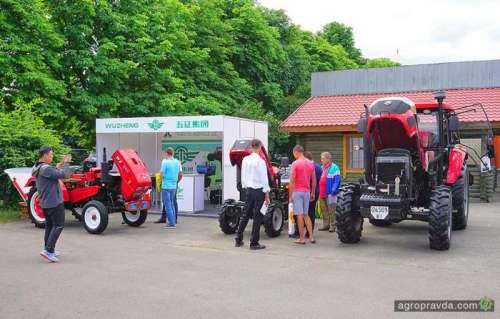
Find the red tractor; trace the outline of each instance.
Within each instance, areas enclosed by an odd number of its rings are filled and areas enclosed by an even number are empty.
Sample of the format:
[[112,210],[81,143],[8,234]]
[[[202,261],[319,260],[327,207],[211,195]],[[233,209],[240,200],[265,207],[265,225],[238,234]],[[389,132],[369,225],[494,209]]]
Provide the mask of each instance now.
[[[437,102],[417,104],[404,97],[389,97],[376,100],[368,108],[365,104],[365,111],[358,123],[358,131],[363,134],[364,174],[359,183],[343,185],[339,194],[337,209],[335,215],[339,240],[344,243],[356,243],[360,241],[363,227],[363,219],[367,218],[371,224],[383,227],[406,220],[420,220],[428,223],[429,243],[431,249],[442,250],[449,250],[452,230],[466,229],[469,211],[469,187],[473,181],[466,164],[468,154],[464,145],[460,144],[458,114],[476,110],[464,108],[459,112],[443,102],[446,96],[445,91],[438,91],[434,96]],[[487,156],[493,157],[493,149],[489,145]]]
[[[147,218],[147,212],[151,205],[149,190],[151,189],[151,178],[145,165],[134,150],[128,149],[117,150],[112,156],[112,160],[106,161],[106,148],[104,150],[101,168],[96,168],[96,160],[88,159],[84,161],[82,166],[67,179],[60,181],[63,194],[65,208],[71,210],[76,219],[83,222],[85,229],[92,234],[100,234],[105,230],[108,224],[108,213],[121,212],[124,222],[130,226],[141,226]],[[29,215],[36,227],[43,228],[45,224],[45,215],[39,203],[39,197],[36,187],[36,181],[34,177],[30,177],[24,188],[20,186],[13,177],[13,183],[27,203]],[[30,187],[28,195],[22,191],[25,187]],[[115,165],[118,171],[112,170]]]
[[[281,172],[286,169],[287,163],[281,165],[282,170],[272,164],[267,153],[266,149],[262,146],[259,154],[266,163],[268,171],[269,183],[271,189],[270,193],[271,201],[263,223],[266,234],[270,237],[275,237],[279,236],[288,217],[288,190],[286,181],[284,179],[285,175]],[[251,139],[240,139],[235,142],[230,152],[230,156],[231,164],[237,167],[237,188],[240,194],[239,200],[231,199],[227,200],[223,203],[222,210],[219,216],[219,225],[222,231],[226,234],[234,234],[237,230],[242,215],[245,207],[245,191],[242,187],[241,180],[241,167],[244,158],[252,153],[251,144]],[[287,162],[284,158],[282,161]]]

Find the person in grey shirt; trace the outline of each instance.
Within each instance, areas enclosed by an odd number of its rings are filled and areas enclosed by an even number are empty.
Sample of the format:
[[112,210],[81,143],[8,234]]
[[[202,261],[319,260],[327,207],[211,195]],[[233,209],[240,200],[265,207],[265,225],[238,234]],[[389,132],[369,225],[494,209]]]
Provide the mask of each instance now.
[[39,195],[40,205],[44,212],[45,216],[44,250],[39,254],[49,262],[58,262],[59,252],[55,251],[56,243],[64,227],[65,212],[63,196],[59,182],[59,180],[69,176],[70,172],[69,163],[71,160],[71,155],[64,155],[63,160],[54,167],[50,165],[53,160],[53,150],[47,146],[42,146],[38,153],[39,159],[33,168],[32,172],[32,176],[36,177],[36,185]]

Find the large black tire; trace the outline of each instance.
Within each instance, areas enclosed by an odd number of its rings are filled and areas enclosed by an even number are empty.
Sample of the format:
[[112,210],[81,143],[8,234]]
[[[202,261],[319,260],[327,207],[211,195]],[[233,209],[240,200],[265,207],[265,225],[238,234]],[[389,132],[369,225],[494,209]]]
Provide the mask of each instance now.
[[36,186],[32,186],[28,195],[28,197],[27,206],[29,215],[32,222],[37,228],[45,228],[45,217],[39,216],[41,212],[43,215],[43,211],[38,213],[37,214],[36,210],[41,210],[41,208],[39,204],[39,194],[35,187]]
[[264,219],[264,224],[265,232],[268,236],[272,238],[276,237],[280,235],[283,228],[285,217],[284,208],[280,205],[275,205],[269,209]]
[[369,222],[373,225],[377,227],[387,227],[393,224],[392,223],[392,222],[385,220],[370,219]]
[[432,190],[430,201],[429,226],[429,244],[431,249],[440,250],[448,250],[450,246],[451,238],[452,212],[452,198],[451,189],[447,186],[438,186]]
[[469,172],[467,168],[468,167],[464,167],[459,178],[456,182],[452,187],[453,208],[454,210],[452,221],[452,230],[462,230],[466,228],[468,220],[469,210]]
[[134,227],[138,227],[140,226],[146,221],[147,217],[147,210],[143,210],[139,212],[135,212],[123,211],[122,214],[123,221],[128,225]]
[[222,232],[229,235],[234,234],[237,230],[240,221],[241,215],[241,208],[234,206],[224,206],[222,211],[219,217],[219,225]]
[[340,191],[338,197],[338,202],[335,214],[336,230],[339,240],[343,243],[355,243],[359,242],[362,234],[363,226],[363,219],[360,214],[359,210],[356,209],[354,203],[355,189],[355,185],[344,185]]
[[95,200],[91,200],[83,206],[82,216],[85,229],[91,234],[99,234],[103,232],[106,228],[108,224],[108,210],[102,202]]

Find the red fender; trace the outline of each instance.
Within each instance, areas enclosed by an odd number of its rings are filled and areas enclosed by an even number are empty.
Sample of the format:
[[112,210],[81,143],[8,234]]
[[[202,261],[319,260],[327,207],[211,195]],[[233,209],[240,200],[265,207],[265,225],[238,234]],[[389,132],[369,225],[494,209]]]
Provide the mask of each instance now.
[[31,176],[28,180],[25,186],[26,187],[31,187],[35,185],[36,183],[36,178],[33,176]]
[[[68,202],[70,197],[70,196],[67,189],[62,180],[59,180],[59,183],[62,191],[63,197],[64,202]],[[36,185],[36,178],[33,176],[31,176],[25,186],[26,187],[32,187]]]
[[450,185],[450,186],[456,183],[460,176],[466,157],[466,152],[462,149],[456,146],[450,151],[448,162],[448,168],[447,173],[446,180],[445,184]]

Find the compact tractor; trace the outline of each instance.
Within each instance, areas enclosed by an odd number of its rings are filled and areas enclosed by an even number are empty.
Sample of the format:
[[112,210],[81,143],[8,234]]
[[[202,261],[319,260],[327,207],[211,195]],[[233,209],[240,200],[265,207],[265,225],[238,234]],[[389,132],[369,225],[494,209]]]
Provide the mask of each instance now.
[[[151,178],[145,165],[133,149],[120,149],[114,152],[111,160],[106,161],[106,149],[104,149],[101,168],[97,168],[96,160],[91,158],[86,159],[80,167],[66,179],[59,181],[62,190],[65,208],[71,210],[76,219],[83,222],[85,229],[92,234],[100,234],[105,230],[108,224],[108,213],[121,212],[123,220],[127,225],[137,227],[143,224],[147,217],[147,212],[151,205],[150,195],[151,183]],[[28,213],[35,226],[41,228],[45,227],[45,216],[43,210],[40,206],[35,177],[30,177],[25,185],[21,187],[16,177],[12,177],[13,184],[27,203]],[[29,188],[29,193],[24,192],[25,188]],[[115,165],[118,171],[112,171]]]
[[[365,105],[365,110],[358,123],[358,131],[363,134],[364,173],[359,183],[349,183],[342,186],[338,198],[338,203],[335,215],[339,240],[344,243],[356,243],[360,241],[365,217],[373,225],[383,227],[406,220],[417,220],[427,222],[430,248],[438,250],[447,250],[450,246],[452,230],[461,230],[466,228],[469,214],[469,187],[473,181],[466,164],[468,156],[465,145],[460,144],[458,114],[473,111],[472,106],[455,109],[443,102],[447,94],[443,91],[438,91],[433,95],[437,102],[416,104],[404,97],[389,97],[376,100],[369,107]],[[488,145],[487,159],[493,156],[493,146]]]
[[[271,190],[270,193],[271,202],[269,206],[263,222],[266,234],[270,237],[276,237],[280,235],[283,228],[284,223],[288,218],[288,184],[285,179],[285,175],[287,163],[287,159],[282,159],[282,163],[278,166],[272,164],[264,146],[262,146],[259,153],[261,157],[266,163]],[[231,199],[224,201],[221,212],[219,216],[219,225],[221,230],[226,234],[234,234],[237,230],[240,220],[245,208],[245,189],[242,188],[241,177],[241,170],[243,158],[252,153],[251,144],[251,139],[240,139],[235,142],[230,152],[230,158],[231,164],[237,168],[237,186],[240,196],[239,200]]]

